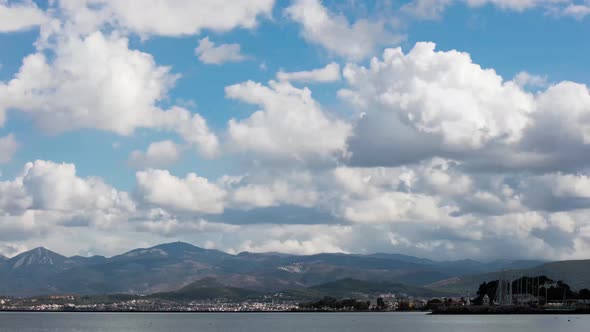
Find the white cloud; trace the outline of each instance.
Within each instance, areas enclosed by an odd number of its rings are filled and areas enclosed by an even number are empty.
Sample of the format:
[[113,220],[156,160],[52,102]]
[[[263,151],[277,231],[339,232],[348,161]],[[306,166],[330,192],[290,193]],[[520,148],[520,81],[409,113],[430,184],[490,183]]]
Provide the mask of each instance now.
[[205,119],[199,113],[192,113],[183,108],[175,106],[164,112],[158,113],[156,124],[157,122],[160,127],[176,132],[187,142],[195,146],[202,155],[207,158],[212,158],[218,156],[219,152],[219,141],[217,136],[209,128]]
[[492,4],[502,9],[505,9],[517,11],[523,11],[543,4],[563,2],[562,0],[499,0],[464,0],[468,5],[472,7],[479,7],[488,4]]
[[151,169],[144,171],[136,172],[136,191],[139,198],[143,201],[147,203],[158,207],[169,208],[173,210],[200,213],[219,213],[223,212],[226,192],[213,183],[211,183],[205,178],[200,177],[193,173],[187,174],[185,178],[179,178],[172,175],[166,170],[158,170]]
[[590,198],[590,176],[581,174],[577,175],[569,174],[549,174],[541,177],[541,181],[545,182],[547,190],[550,190],[555,196],[562,197],[577,197]]
[[33,1],[27,0],[11,4],[5,0],[0,0],[0,33],[19,31],[29,29],[33,27],[38,26],[44,23],[48,20],[44,12],[40,9],[37,6]]
[[548,84],[546,76],[533,75],[524,71],[520,71],[514,78],[513,81],[521,87],[546,87]]
[[0,243],[0,255],[4,256],[5,257],[12,257],[19,253],[23,252],[27,250],[27,247],[21,244],[13,244],[8,242],[6,243]]
[[10,161],[17,150],[19,145],[12,134],[10,134],[4,137],[0,137],[0,163],[6,163]]
[[11,181],[0,181],[0,211],[9,214],[19,214],[25,211],[33,205],[33,199],[24,186],[22,181],[22,177],[21,177]]
[[329,236],[323,235],[307,240],[288,239],[283,241],[271,239],[267,240],[263,240],[258,243],[248,240],[241,244],[238,251],[257,252],[265,253],[266,252],[277,252],[302,255],[310,255],[322,253],[343,253],[347,251],[327,241],[332,241],[333,239]]
[[440,224],[451,227],[458,225],[462,225],[464,221],[451,216],[460,209],[452,200],[452,197],[461,197],[468,194],[472,189],[472,180],[450,167],[450,161],[435,159],[412,167],[407,166],[393,167],[338,167],[333,172],[335,194],[333,199],[337,206],[338,214],[344,218],[354,222],[379,224],[386,223],[405,223],[410,222],[432,224]]
[[82,178],[76,175],[76,165],[64,163],[60,164],[49,161],[38,160],[26,164],[21,175],[10,181],[0,181],[0,222],[3,226],[3,232],[9,237],[21,237],[25,238],[42,234],[62,225],[108,227],[125,221],[128,216],[135,212],[135,204],[126,192],[119,191],[104,183],[102,179],[95,177]]
[[332,225],[254,225],[246,227],[242,227],[239,238],[229,237],[223,240],[230,240],[237,243],[230,247],[230,251],[235,253],[244,251],[253,252],[280,252],[296,254],[313,254],[329,252],[349,252],[343,248],[347,243],[352,243],[351,238],[354,231],[350,226]]
[[341,77],[340,72],[340,65],[334,62],[332,62],[324,67],[308,71],[288,72],[283,72],[281,71],[277,73],[277,79],[281,81],[289,81],[312,82],[319,82],[323,83],[334,82],[339,81]]
[[46,132],[54,134],[76,129],[91,128],[110,131],[123,135],[128,135],[138,128],[159,128],[178,132],[187,142],[197,145],[203,154],[209,157],[214,156],[218,147],[217,137],[208,130],[205,119],[177,106],[166,112],[158,107],[157,103],[165,99],[168,91],[179,76],[171,73],[169,67],[158,66],[151,55],[128,48],[128,40],[115,34],[106,36],[100,32],[95,32],[86,37],[61,36],[57,45],[50,51],[55,57],[48,57],[41,51],[27,56],[16,76],[5,84],[0,83],[0,114],[7,109],[13,108],[30,113],[36,124]]
[[195,220],[180,220],[164,210],[157,208],[159,209],[152,209],[146,213],[147,220],[143,220],[137,224],[136,228],[138,231],[159,234],[166,236],[177,236],[184,233],[222,233],[235,231],[239,230],[240,226],[221,223],[210,222],[202,218],[198,218]]
[[564,81],[550,87],[538,95],[537,101],[538,109],[535,115],[535,127],[541,127],[541,129],[550,129],[546,134],[560,135],[566,137],[570,137],[575,141],[585,144],[590,144],[590,92],[586,85],[577,83]]
[[[483,69],[465,53],[435,51],[433,43],[418,43],[409,53],[390,48],[366,65],[348,64],[343,71],[346,87],[339,93],[360,116],[354,123],[335,117],[312,98],[309,88],[296,88],[288,82],[334,82],[340,80],[340,66],[336,62],[308,71],[276,73],[278,82],[263,84],[250,81],[226,87],[226,97],[257,106],[257,112],[228,121],[226,148],[252,159],[256,168],[215,181],[192,173],[180,178],[160,169],[137,172],[133,197],[95,177],[79,176],[75,165],[41,161],[28,163],[21,174],[0,184],[0,252],[10,252],[41,244],[73,251],[112,253],[126,248],[159,243],[173,236],[225,250],[278,251],[294,253],[395,251],[441,258],[473,256],[492,258],[515,253],[530,258],[550,251],[553,257],[580,257],[590,253],[589,218],[590,94],[586,85],[572,82],[551,83],[544,77],[522,72],[511,79],[503,79],[492,69]],[[179,76],[145,52],[130,49],[128,35],[136,37],[193,35],[205,30],[226,31],[236,28],[251,28],[272,10],[273,0],[232,5],[234,11],[210,15],[219,2],[202,3],[184,2],[122,2],[99,0],[86,2],[62,0],[58,4],[65,12],[49,11],[54,20],[43,25],[35,53],[27,57],[12,80],[0,83],[0,124],[7,109],[21,111],[49,134],[91,128],[129,136],[143,128],[179,135],[132,152],[129,162],[140,168],[165,167],[179,158],[181,146],[190,145],[209,158],[220,155],[220,142],[203,117],[177,105],[164,109],[170,90]],[[389,20],[352,20],[329,10],[320,1],[295,0],[285,13],[301,25],[303,38],[347,59],[362,60],[381,45],[398,42]],[[466,1],[472,8],[488,4],[510,11],[555,7],[556,14],[584,17],[586,3],[540,1]],[[215,63],[244,60],[238,44],[215,45],[206,37],[199,42],[201,61]],[[0,139],[0,162],[8,162],[18,145],[11,134]],[[440,15],[450,1],[421,1],[425,16]],[[203,214],[217,214],[214,220],[247,220],[240,225],[204,220]],[[29,1],[10,6],[0,0],[0,18],[5,7],[34,7]],[[309,211],[320,218],[300,217]],[[330,161],[317,167],[314,161]],[[146,10],[132,12],[139,5]]]
[[22,66],[16,76],[4,86],[0,85],[0,94],[8,100],[8,108],[15,108],[32,113],[38,126],[51,133],[56,133],[78,128],[93,128],[112,131],[124,135],[132,133],[135,128],[154,126],[154,117],[159,111],[154,104],[166,96],[167,91],[178,77],[170,73],[170,68],[158,66],[151,55],[129,49],[127,39],[115,35],[107,37],[98,31],[82,39],[73,37],[63,41],[55,48],[55,59],[50,59],[42,52],[29,55],[23,61]]
[[320,0],[295,0],[285,11],[289,18],[302,25],[302,34],[304,38],[310,42],[320,45],[329,51],[338,55],[353,59],[361,59],[372,53],[379,46],[385,44],[394,44],[399,42],[403,38],[389,31],[387,24],[384,20],[377,20],[373,22],[366,19],[360,19],[353,23],[349,23],[345,16],[332,13],[323,5]]
[[61,0],[60,5],[70,18],[79,27],[90,23],[99,26],[107,23],[122,30],[130,31],[143,36],[157,35],[170,36],[195,35],[206,29],[221,32],[226,32],[236,28],[242,28],[249,29],[257,26],[259,16],[270,16],[274,5],[274,0],[255,0],[236,3],[231,1],[205,0],[196,1],[188,0],[171,0],[167,1],[151,0],[131,0],[127,1],[109,0],[86,0],[82,3],[78,0]]
[[205,37],[199,41],[199,46],[195,49],[195,53],[199,58],[199,60],[206,64],[213,64],[218,65],[229,62],[241,62],[247,58],[241,52],[240,45],[236,43],[228,44],[223,44],[217,45]]
[[438,19],[449,6],[458,3],[463,3],[472,8],[478,8],[487,5],[492,5],[502,10],[506,10],[520,12],[537,8],[543,8],[547,13],[574,17],[578,19],[583,19],[586,15],[590,14],[590,6],[587,0],[583,1],[573,0],[414,0],[401,7],[403,11],[421,19]]
[[586,1],[585,4],[570,4],[566,7],[563,9],[562,14],[564,15],[571,16],[579,20],[583,19],[587,16],[590,15],[590,1]]
[[[535,109],[534,96],[524,91],[511,81],[505,81],[491,69],[483,69],[472,61],[468,54],[455,51],[435,51],[434,43],[418,43],[405,55],[400,48],[384,50],[382,60],[374,58],[368,68],[349,63],[344,70],[344,77],[350,87],[339,91],[339,95],[360,111],[366,112],[358,123],[366,123],[368,127],[357,126],[354,137],[357,141],[350,151],[359,155],[381,153],[375,160],[387,157],[376,145],[366,146],[375,140],[384,147],[395,148],[393,158],[415,158],[421,155],[429,156],[442,150],[454,152],[480,149],[490,144],[517,144],[532,121],[529,116]],[[406,148],[411,141],[411,149]]]
[[173,142],[169,140],[155,142],[150,144],[145,152],[137,150],[134,150],[131,154],[129,160],[130,164],[138,168],[155,168],[168,166],[178,161],[181,155],[181,152],[178,146]]
[[415,17],[423,19],[435,19],[439,18],[449,5],[450,6],[454,1],[452,0],[414,0],[406,4],[401,7],[401,11],[409,14]]
[[26,164],[22,178],[22,186],[32,199],[30,208],[45,210],[71,211],[82,210],[106,210],[116,208],[134,210],[134,204],[126,193],[115,190],[100,179],[95,177],[83,178],[77,177],[75,165],[71,164],[59,164],[47,161],[39,160]]
[[298,89],[285,82],[278,83],[271,81],[268,87],[251,81],[226,87],[226,93],[227,97],[263,107],[244,120],[231,119],[229,123],[229,136],[232,144],[240,151],[252,151],[266,156],[304,160],[310,158],[328,159],[337,154],[342,154],[346,149],[346,141],[351,129],[350,125],[343,121],[334,118],[323,112],[320,106],[311,96],[311,92],[306,88]]
[[253,179],[245,178],[233,183],[230,181],[225,181],[230,195],[229,200],[232,205],[238,208],[245,209],[276,206],[285,204],[313,208],[318,204],[319,196],[313,185],[313,179],[311,174],[294,172],[290,173],[281,172],[279,176],[267,174],[257,176],[257,179]]
[[377,224],[406,222],[417,221],[421,223],[432,223],[436,224],[441,223],[448,224],[449,214],[457,210],[452,207],[441,209],[439,200],[435,197],[418,194],[413,194],[401,192],[381,192],[377,194],[363,199],[352,199],[347,201],[343,204],[341,213],[343,217],[351,221],[361,223],[373,223]]

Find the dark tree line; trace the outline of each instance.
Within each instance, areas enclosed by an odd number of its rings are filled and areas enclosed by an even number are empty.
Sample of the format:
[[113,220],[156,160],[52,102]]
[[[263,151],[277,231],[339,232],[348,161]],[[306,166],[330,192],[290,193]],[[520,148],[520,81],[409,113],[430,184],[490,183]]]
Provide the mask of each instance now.
[[[541,304],[551,301],[577,299],[590,299],[590,290],[586,289],[582,289],[577,293],[571,290],[570,286],[562,281],[555,281],[545,276],[537,277],[522,277],[512,281],[512,295],[529,294],[536,297],[538,295]],[[490,282],[483,282],[479,287],[477,294],[477,298],[472,302],[476,305],[481,305],[483,302],[483,298],[486,294],[491,302],[495,302],[499,283],[498,279]]]
[[313,302],[309,302],[300,304],[300,307],[304,309],[317,310],[338,310],[365,311],[370,309],[370,301],[359,301],[355,299],[338,299],[330,297],[325,297],[320,300]]

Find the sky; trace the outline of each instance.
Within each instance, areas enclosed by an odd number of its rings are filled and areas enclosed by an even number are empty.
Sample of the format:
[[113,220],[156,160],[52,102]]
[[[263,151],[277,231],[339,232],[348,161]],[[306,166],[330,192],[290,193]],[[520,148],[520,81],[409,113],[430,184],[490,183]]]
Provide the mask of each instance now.
[[586,0],[324,0],[126,0],[0,0],[0,254],[9,257],[41,245],[65,255],[114,255],[131,249],[179,240],[232,253],[272,251],[299,254],[330,252],[359,253],[392,252],[436,259],[575,259],[590,258],[590,1]]

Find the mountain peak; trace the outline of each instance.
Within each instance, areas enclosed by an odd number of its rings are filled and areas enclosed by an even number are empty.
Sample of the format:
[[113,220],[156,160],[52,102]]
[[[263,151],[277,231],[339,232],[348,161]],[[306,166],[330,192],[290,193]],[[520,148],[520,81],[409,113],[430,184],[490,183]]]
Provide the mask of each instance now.
[[177,241],[177,242],[166,243],[155,246],[149,249],[158,249],[163,251],[170,255],[177,256],[177,255],[192,254],[213,253],[219,255],[230,255],[222,251],[214,249],[208,249],[202,248],[186,242]]
[[156,248],[164,250],[177,250],[198,251],[202,251],[207,250],[193,245],[192,244],[180,241],[176,241],[178,242],[173,242],[161,244],[157,245],[151,248]]
[[210,250],[201,248],[188,243],[178,241],[176,242],[166,243],[147,248],[140,248],[132,250],[124,254],[113,257],[116,258],[131,258],[136,259],[140,258],[142,259],[178,258],[209,252]]
[[16,269],[25,267],[36,266],[40,265],[53,266],[62,265],[67,259],[66,257],[56,253],[43,247],[38,247],[31,250],[22,253],[8,260],[12,268]]

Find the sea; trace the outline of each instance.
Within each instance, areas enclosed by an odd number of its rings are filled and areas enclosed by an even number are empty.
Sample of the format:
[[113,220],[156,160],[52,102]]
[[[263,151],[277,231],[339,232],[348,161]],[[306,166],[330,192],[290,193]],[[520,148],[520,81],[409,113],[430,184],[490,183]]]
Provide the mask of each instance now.
[[465,331],[471,332],[480,331],[487,332],[536,331],[564,331],[573,332],[590,330],[590,315],[488,315],[484,316],[470,315],[429,315],[422,313],[47,313],[28,313],[0,312],[0,331],[25,331],[29,332],[50,331],[72,332],[77,331],[120,331],[124,332],[147,331],[196,331],[200,332],[219,331],[253,332],[268,331],[300,332],[305,331],[334,331],[341,332],[364,331],[368,332],[387,331],[411,331],[415,332],[426,331],[450,332]]

